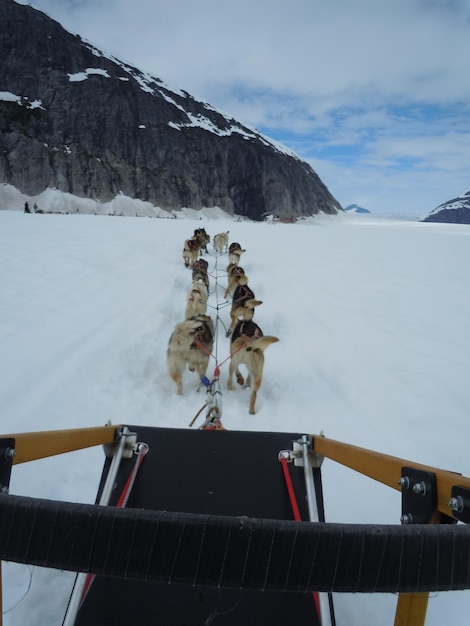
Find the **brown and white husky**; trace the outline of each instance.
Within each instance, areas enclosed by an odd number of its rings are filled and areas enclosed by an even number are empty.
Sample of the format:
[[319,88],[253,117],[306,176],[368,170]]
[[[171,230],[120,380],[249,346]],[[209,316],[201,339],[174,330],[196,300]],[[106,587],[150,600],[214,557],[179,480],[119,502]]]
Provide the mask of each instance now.
[[191,371],[196,371],[201,380],[206,374],[214,340],[214,325],[211,318],[206,315],[197,315],[176,325],[169,341],[167,352],[167,364],[169,375],[176,384],[178,396],[183,394],[182,378],[186,367]]
[[193,281],[192,286],[187,295],[185,315],[185,319],[188,319],[194,316],[206,314],[208,297],[208,291],[204,282],[197,280],[198,281]]
[[[233,333],[231,343],[231,358],[227,386],[229,390],[234,390],[233,379],[234,374],[239,385],[252,388],[249,403],[249,414],[255,414],[255,406],[257,395],[262,383],[264,364],[264,352],[271,344],[279,341],[278,337],[270,336],[264,336],[259,326],[250,320],[249,322],[239,322],[236,327]],[[248,371],[248,375],[245,379],[240,372],[240,365],[244,365]]]

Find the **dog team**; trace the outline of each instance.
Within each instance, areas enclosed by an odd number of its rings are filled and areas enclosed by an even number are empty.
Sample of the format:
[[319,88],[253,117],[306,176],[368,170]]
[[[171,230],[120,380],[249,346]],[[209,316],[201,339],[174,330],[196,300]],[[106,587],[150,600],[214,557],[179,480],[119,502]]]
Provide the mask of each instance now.
[[[227,388],[234,389],[233,380],[234,374],[238,385],[252,388],[249,403],[249,413],[254,415],[257,394],[262,382],[264,363],[264,352],[269,345],[278,341],[277,337],[263,335],[261,328],[253,320],[255,308],[263,303],[255,298],[255,296],[248,284],[248,277],[240,264],[241,255],[246,251],[236,242],[229,244],[229,231],[213,236],[213,248],[216,255],[228,254],[227,277],[227,286],[223,294],[226,299],[231,295],[230,325],[225,335],[231,338],[230,347],[230,361]],[[209,279],[208,262],[201,256],[208,253],[207,246],[212,240],[203,227],[194,231],[193,236],[185,241],[182,254],[185,266],[192,270],[192,285],[186,298],[185,320],[177,324],[170,338],[167,353],[167,363],[169,375],[175,383],[179,395],[183,394],[182,378],[186,368],[197,373],[201,381],[205,380],[214,342],[215,326],[207,311],[210,284]],[[245,379],[240,371],[242,364],[249,371]]]

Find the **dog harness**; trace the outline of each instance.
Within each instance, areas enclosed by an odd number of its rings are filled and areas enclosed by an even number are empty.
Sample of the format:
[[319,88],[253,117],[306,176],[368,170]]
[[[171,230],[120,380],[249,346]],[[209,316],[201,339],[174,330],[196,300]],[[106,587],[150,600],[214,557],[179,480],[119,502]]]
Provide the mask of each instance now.
[[248,286],[244,285],[239,285],[235,290],[232,303],[234,305],[243,303],[245,300],[254,299],[255,297],[254,293]]
[[257,324],[252,321],[239,321],[236,326],[233,332],[231,342],[233,343],[237,338],[242,337],[247,338],[251,340],[263,336],[263,333],[261,329]]

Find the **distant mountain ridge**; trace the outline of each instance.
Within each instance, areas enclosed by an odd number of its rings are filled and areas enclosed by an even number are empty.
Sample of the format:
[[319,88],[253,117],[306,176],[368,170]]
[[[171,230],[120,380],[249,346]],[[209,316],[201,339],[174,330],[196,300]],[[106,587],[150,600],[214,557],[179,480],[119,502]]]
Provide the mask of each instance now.
[[14,0],[0,0],[0,183],[6,183],[31,196],[52,189],[106,203],[120,194],[169,210],[183,208],[219,207],[225,212],[259,220],[267,212],[304,216],[338,213],[342,208],[310,166],[286,148],[183,91],[171,88],[160,80],[102,52],[31,6],[17,4]]
[[368,210],[356,204],[352,204],[347,206],[344,210],[347,212],[362,214],[368,214],[372,213]]
[[462,196],[455,198],[444,203],[435,208],[423,221],[428,222],[451,223],[470,224],[470,190]]

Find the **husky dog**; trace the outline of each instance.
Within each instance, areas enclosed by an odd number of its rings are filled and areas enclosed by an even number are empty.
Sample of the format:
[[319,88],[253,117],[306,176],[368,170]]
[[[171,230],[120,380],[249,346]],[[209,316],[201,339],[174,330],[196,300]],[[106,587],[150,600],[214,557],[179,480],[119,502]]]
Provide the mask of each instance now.
[[202,254],[201,250],[205,250],[207,253],[207,245],[210,241],[210,237],[206,232],[204,228],[195,229],[193,236],[185,241],[182,256],[186,267],[192,268],[200,253]]
[[233,293],[239,285],[248,285],[248,277],[245,273],[243,268],[235,264],[227,265],[228,284],[223,297],[227,298],[229,294]]
[[194,264],[198,257],[199,251],[199,244],[198,240],[193,237],[185,241],[183,250],[182,255],[184,262],[185,267],[192,268]]
[[193,237],[199,242],[199,250],[202,256],[202,250],[208,253],[207,246],[210,242],[210,235],[206,232],[204,228],[195,229]]
[[230,336],[233,332],[238,321],[249,321],[253,319],[255,307],[261,305],[262,301],[256,299],[254,294],[248,285],[239,285],[235,290],[233,296],[230,314],[231,322],[230,326],[226,334]]
[[[260,327],[252,321],[245,322],[241,321],[236,326],[232,336],[231,345],[231,358],[227,386],[229,390],[234,390],[233,379],[234,374],[239,385],[252,388],[249,404],[249,414],[255,414],[255,406],[257,395],[262,383],[264,363],[264,352],[269,345],[279,341],[278,337],[270,336],[264,336]],[[249,372],[245,380],[239,369],[240,365],[244,365]]]
[[185,314],[185,319],[188,319],[196,315],[206,315],[208,294],[207,288],[204,282],[198,280],[193,282],[191,290],[187,293],[187,304]]
[[241,256],[246,250],[241,248],[240,244],[234,241],[231,245],[230,243],[228,260],[229,264],[235,263],[233,264],[239,265]]
[[208,267],[208,263],[204,258],[199,258],[194,262],[192,270],[192,277],[193,281],[199,280],[203,281],[209,290],[209,280]]
[[213,244],[215,251],[222,254],[228,251],[229,234],[229,230],[228,232],[216,234],[213,239]]
[[169,341],[167,353],[167,364],[169,375],[176,384],[178,396],[183,394],[182,378],[186,367],[191,371],[196,371],[201,380],[205,376],[213,346],[214,336],[214,326],[211,318],[206,315],[197,315],[176,325]]

